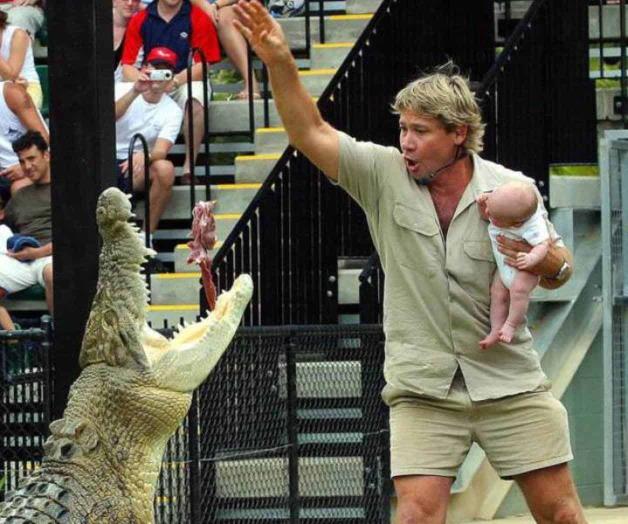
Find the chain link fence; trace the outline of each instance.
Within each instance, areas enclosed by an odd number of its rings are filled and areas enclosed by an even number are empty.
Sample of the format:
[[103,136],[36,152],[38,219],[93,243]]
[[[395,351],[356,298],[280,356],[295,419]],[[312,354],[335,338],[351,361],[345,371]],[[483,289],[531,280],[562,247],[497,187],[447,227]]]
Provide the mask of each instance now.
[[[313,522],[384,523],[390,521],[387,413],[378,395],[383,385],[382,367],[384,337],[380,326],[291,326],[272,328],[242,328],[208,380],[196,392],[188,416],[166,447],[155,502],[155,514],[157,523],[305,523]],[[40,463],[50,420],[50,381],[48,360],[52,333],[49,324],[40,329],[0,333],[2,380],[0,384],[2,423],[2,495],[13,488]]]

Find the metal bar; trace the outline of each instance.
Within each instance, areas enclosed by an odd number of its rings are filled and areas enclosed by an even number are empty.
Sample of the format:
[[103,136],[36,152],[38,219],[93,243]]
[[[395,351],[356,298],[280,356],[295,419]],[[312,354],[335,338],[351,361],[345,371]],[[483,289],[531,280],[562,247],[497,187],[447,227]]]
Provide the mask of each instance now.
[[254,105],[253,90],[254,72],[252,55],[252,51],[247,41],[247,60],[248,82],[247,90],[248,96],[249,122],[249,138],[252,143],[254,141],[255,133],[255,122]]
[[[128,167],[128,171],[130,179],[130,193],[133,194],[133,159],[135,147],[135,143],[139,140],[141,142],[144,158],[145,199],[145,216],[144,220],[145,240],[145,247],[151,250],[150,231],[150,186],[151,188],[149,169],[150,161],[148,145],[144,136],[140,133],[136,133],[132,138],[129,144],[127,153]],[[151,281],[150,277],[151,269],[150,264],[145,264],[145,275],[148,289],[150,290],[151,286]]]
[[322,45],[326,42],[325,27],[324,4],[324,0],[319,0],[319,41]]
[[288,453],[289,487],[289,498],[290,524],[298,524],[299,520],[299,509],[300,505],[299,492],[299,455],[297,405],[297,388],[296,345],[290,337],[285,343],[285,347],[287,378],[287,412],[288,440],[290,447]]
[[268,72],[265,64],[262,64],[262,77],[263,97],[264,115],[263,113],[264,121],[264,125],[266,128],[270,127],[269,108],[269,100],[270,94]]
[[310,20],[311,18],[310,13],[309,0],[305,0],[304,4],[305,10],[304,14],[305,24],[305,49],[308,59],[311,55],[311,35]]
[[196,183],[195,170],[196,163],[195,159],[194,142],[193,107],[192,84],[192,71],[194,50],[191,50],[188,60],[187,69],[187,78],[186,82],[187,92],[187,102],[186,108],[188,119],[188,151],[189,163],[188,168],[190,172],[190,197],[189,201],[190,205],[190,215],[192,216],[194,206],[196,202],[195,193],[195,181]]
[[625,0],[620,0],[619,10],[620,12],[620,20],[621,62],[620,67],[621,75],[620,80],[622,105],[621,106],[621,111],[623,127],[626,128],[628,121],[628,110],[626,102],[627,94],[626,63],[626,9]]
[[190,478],[190,522],[201,522],[201,484],[199,438],[198,440],[199,426],[199,419],[198,414],[199,404],[198,391],[195,391],[193,395],[191,405],[188,416],[188,435]]

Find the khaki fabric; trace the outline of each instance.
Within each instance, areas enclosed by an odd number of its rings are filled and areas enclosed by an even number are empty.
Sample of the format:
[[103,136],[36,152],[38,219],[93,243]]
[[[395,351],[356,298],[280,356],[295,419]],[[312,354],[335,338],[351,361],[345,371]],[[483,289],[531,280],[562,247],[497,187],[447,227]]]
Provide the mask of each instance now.
[[456,378],[447,399],[437,399],[426,397],[398,398],[390,409],[391,447],[391,476],[414,475],[433,475],[455,477],[473,442],[479,444],[485,452],[490,463],[502,478],[508,478],[531,471],[567,462],[573,459],[570,442],[566,408],[548,391],[536,391],[498,399],[475,402],[471,399],[461,378]]
[[[511,180],[531,181],[528,177],[473,155],[474,174],[459,203],[445,240],[427,187],[418,185],[407,173],[401,154],[397,149],[357,141],[340,132],[339,184],[364,208],[372,237],[385,272],[384,329],[386,336],[384,375],[387,384],[383,392],[383,399],[390,405],[398,397],[417,395],[446,398],[457,368],[463,373],[471,399],[477,401],[503,397],[550,386],[542,370],[527,325],[520,326],[511,344],[499,344],[486,351],[480,349],[478,343],[489,331],[490,284],[496,268],[486,223],[480,216],[474,197]],[[550,223],[550,236],[557,238],[556,232]]]

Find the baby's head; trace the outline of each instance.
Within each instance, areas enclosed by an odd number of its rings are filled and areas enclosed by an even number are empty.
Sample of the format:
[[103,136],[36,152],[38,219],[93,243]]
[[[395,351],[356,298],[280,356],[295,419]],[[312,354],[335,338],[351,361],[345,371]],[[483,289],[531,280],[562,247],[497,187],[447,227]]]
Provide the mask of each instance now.
[[536,212],[538,204],[537,194],[533,185],[528,183],[520,182],[510,182],[500,186],[490,193],[487,200],[487,212],[492,223],[498,227],[519,227]]

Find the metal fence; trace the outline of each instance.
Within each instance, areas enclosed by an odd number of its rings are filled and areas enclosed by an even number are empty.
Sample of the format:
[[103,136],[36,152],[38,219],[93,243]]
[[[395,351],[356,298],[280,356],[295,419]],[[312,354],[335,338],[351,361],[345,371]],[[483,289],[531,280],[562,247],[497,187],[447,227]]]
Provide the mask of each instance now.
[[600,149],[602,224],[604,322],[603,327],[605,400],[604,404],[605,454],[605,504],[612,505],[628,502],[628,354],[625,341],[628,325],[628,277],[628,231],[625,224],[628,214],[628,131],[607,133],[606,138],[601,141]]
[[[169,442],[163,460],[155,504],[156,523],[203,523],[227,521],[233,524],[260,522],[305,524],[322,518],[349,523],[387,523],[389,518],[389,482],[387,412],[378,395],[383,385],[383,334],[380,326],[286,326],[241,329],[210,377],[195,395],[189,415]],[[3,427],[1,456],[5,491],[16,487],[19,480],[33,470],[42,458],[41,446],[48,432],[50,391],[48,358],[51,330],[40,329],[0,334],[3,370],[1,387]]]
[[[299,153],[289,148],[282,156],[245,212],[216,254],[213,265],[221,289],[229,287],[238,273],[246,272],[252,275],[257,289],[244,319],[247,325],[313,324],[336,322],[338,318],[338,257],[368,255],[372,248],[363,213],[347,195],[337,190]],[[386,144],[395,143],[399,127],[389,108],[394,94],[421,71],[445,62],[451,56],[476,80],[480,80],[493,61],[493,0],[478,1],[470,11],[461,2],[436,0],[384,0],[378,10],[318,101],[324,117],[335,126],[359,138]]]

